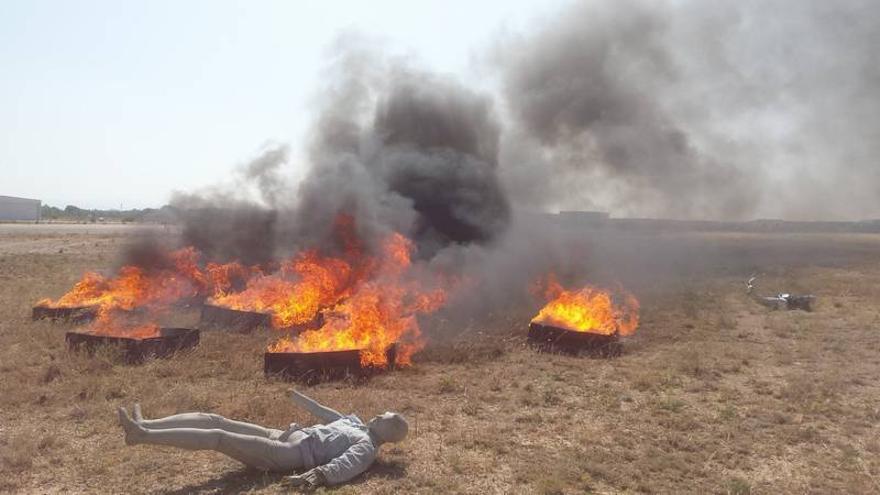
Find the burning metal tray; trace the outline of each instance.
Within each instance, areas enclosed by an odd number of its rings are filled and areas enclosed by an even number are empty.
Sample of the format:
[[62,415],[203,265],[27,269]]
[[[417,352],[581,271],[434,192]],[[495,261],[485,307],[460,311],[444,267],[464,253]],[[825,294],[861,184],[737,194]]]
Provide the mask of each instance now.
[[385,369],[393,369],[396,361],[396,345],[391,345],[385,350],[388,363],[387,368],[365,367],[361,365],[360,350],[351,350],[316,352],[265,352],[264,357],[264,372],[266,376],[276,376],[283,379],[311,383],[326,380],[338,379],[348,376],[364,377]]
[[623,351],[618,333],[609,335],[589,332],[576,331],[532,322],[529,326],[528,341],[546,350],[554,350],[569,353],[578,353],[582,352],[603,355],[618,355]]
[[50,319],[54,321],[62,320],[68,323],[75,324],[80,324],[89,322],[95,319],[98,313],[98,306],[64,307],[54,307],[38,305],[32,308],[32,320]]
[[271,315],[267,313],[237,310],[215,305],[205,304],[202,308],[199,325],[203,329],[224,329],[243,333],[247,333],[259,328],[271,328]]
[[199,330],[183,328],[160,328],[158,336],[140,339],[127,337],[100,335],[73,331],[67,332],[65,338],[68,348],[74,350],[84,350],[91,353],[103,346],[118,346],[122,353],[124,361],[128,363],[138,363],[150,358],[163,358],[168,357],[181,350],[192,348],[198,345],[200,340]]
[[[268,313],[238,310],[215,305],[205,304],[202,308],[199,325],[201,329],[221,329],[244,333],[249,333],[258,328],[272,328],[272,315]],[[323,324],[323,318],[320,313],[314,320],[305,324],[281,329],[296,332],[320,328]]]

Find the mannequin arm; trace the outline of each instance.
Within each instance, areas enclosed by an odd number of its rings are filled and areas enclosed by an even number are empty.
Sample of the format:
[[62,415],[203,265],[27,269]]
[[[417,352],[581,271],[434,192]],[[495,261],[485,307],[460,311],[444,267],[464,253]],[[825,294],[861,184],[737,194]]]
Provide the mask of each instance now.
[[327,483],[332,485],[346,482],[357,476],[367,470],[371,465],[375,459],[377,454],[375,446],[366,440],[353,445],[340,456],[321,466],[314,468],[322,473]]
[[294,403],[321,419],[325,423],[329,423],[339,419],[343,416],[338,412],[328,407],[324,406],[295,390],[292,390],[292,393],[291,397]]

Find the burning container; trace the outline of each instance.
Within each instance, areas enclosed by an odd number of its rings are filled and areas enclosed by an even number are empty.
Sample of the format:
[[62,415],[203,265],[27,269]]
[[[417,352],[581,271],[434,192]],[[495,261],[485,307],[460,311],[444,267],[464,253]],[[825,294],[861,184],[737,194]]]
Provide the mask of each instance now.
[[237,310],[215,305],[205,304],[202,308],[199,325],[203,329],[225,329],[243,333],[247,333],[259,328],[271,328],[271,315],[267,313]]
[[80,324],[89,322],[95,319],[98,314],[98,306],[55,307],[44,305],[37,305],[32,308],[32,320],[50,319],[53,321],[62,320],[71,324]]
[[619,333],[603,334],[586,331],[577,331],[533,322],[529,324],[528,341],[543,349],[572,353],[584,352],[612,356],[620,355],[622,351]]
[[139,338],[70,331],[66,333],[66,342],[69,349],[74,350],[82,350],[91,353],[104,346],[117,346],[122,353],[124,361],[128,363],[139,363],[151,358],[163,358],[168,357],[181,350],[193,348],[199,344],[200,338],[199,330],[183,328],[160,328],[155,336]]
[[[251,332],[258,328],[272,328],[272,313],[238,310],[220,306],[205,304],[202,308],[200,319],[200,329],[221,329],[245,333]],[[313,320],[304,324],[280,329],[297,332],[321,327],[323,323],[323,316],[319,313]]]
[[397,352],[397,344],[392,344],[384,350],[388,366],[381,367],[362,364],[361,350],[354,349],[348,350],[313,352],[266,352],[264,356],[264,372],[266,376],[277,376],[283,379],[312,383],[324,380],[338,379],[348,376],[364,377],[388,369],[393,369],[395,365]]
[[531,321],[528,334],[529,341],[542,348],[572,353],[585,352],[608,356],[621,354],[620,335],[631,335],[637,329],[639,320],[639,304],[635,297],[621,289],[615,294],[603,289],[589,285],[574,289],[565,289],[556,279],[555,275],[551,274],[544,283],[544,295],[549,301]]

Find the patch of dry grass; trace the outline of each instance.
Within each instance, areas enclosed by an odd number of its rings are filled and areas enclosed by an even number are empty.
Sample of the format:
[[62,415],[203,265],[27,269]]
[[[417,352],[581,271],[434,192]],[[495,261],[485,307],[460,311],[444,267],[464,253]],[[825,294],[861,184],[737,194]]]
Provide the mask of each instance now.
[[[686,280],[642,290],[643,324],[619,358],[576,357],[534,352],[523,343],[528,314],[511,308],[521,326],[489,322],[455,340],[433,342],[411,367],[361,382],[345,381],[314,385],[307,392],[337,408],[366,416],[397,408],[412,420],[411,438],[399,445],[384,447],[379,463],[352,485],[318,492],[349,493],[793,493],[877,493],[880,474],[880,436],[877,432],[880,360],[878,268],[860,262],[872,239],[857,237],[854,258],[815,265],[809,256],[838,239],[818,237],[797,263],[775,271],[765,267],[764,286],[797,287],[817,293],[820,303],[814,314],[771,312],[744,297],[741,275],[755,268],[753,258],[719,272],[689,272]],[[41,297],[59,295],[86,269],[109,267],[124,237],[106,235],[91,241],[50,237],[27,239],[41,248],[39,254],[19,250],[0,253],[0,415],[0,491],[30,493],[77,491],[92,493],[286,493],[277,476],[250,471],[217,454],[182,452],[167,448],[125,447],[112,410],[140,400],[148,417],[202,409],[271,426],[314,421],[287,401],[288,384],[263,378],[261,357],[266,336],[204,332],[201,345],[191,353],[138,366],[124,366],[111,351],[90,357],[66,351],[62,326],[28,320],[30,304]],[[785,237],[725,236],[699,240],[710,246],[731,245],[740,250],[776,252]],[[194,324],[196,311],[174,313],[171,323]],[[790,241],[795,248],[807,241],[797,238]]]

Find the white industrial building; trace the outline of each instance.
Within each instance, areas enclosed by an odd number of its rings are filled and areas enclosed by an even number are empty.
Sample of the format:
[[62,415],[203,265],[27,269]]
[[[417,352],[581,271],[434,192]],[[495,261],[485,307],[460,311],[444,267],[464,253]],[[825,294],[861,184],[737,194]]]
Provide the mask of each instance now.
[[39,221],[41,218],[41,200],[21,198],[8,196],[0,196],[0,221]]

